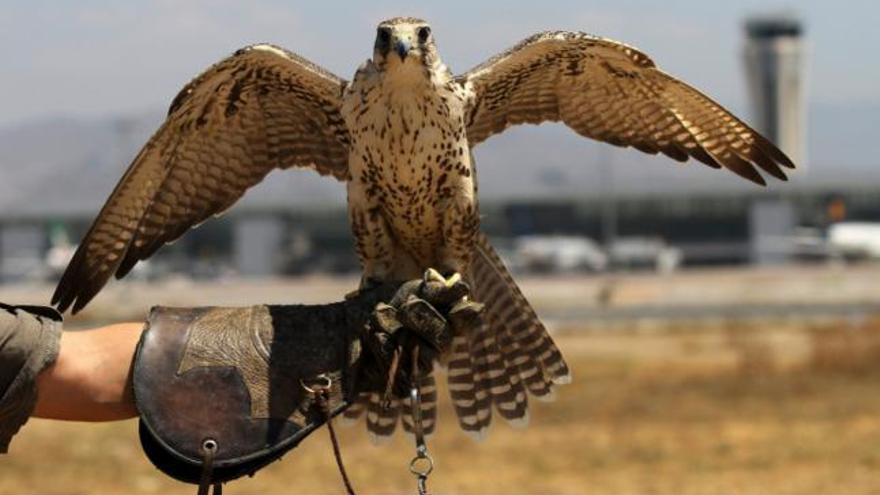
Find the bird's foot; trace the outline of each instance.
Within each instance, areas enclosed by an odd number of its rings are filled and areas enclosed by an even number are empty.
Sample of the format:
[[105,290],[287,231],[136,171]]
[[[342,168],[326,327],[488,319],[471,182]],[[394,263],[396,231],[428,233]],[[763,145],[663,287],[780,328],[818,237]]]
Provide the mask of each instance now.
[[451,327],[452,333],[456,335],[466,335],[470,332],[476,332],[482,324],[482,313],[483,305],[470,299],[470,288],[459,272],[454,272],[445,277],[433,268],[429,268],[425,273],[419,292],[422,298],[429,301],[443,312]]
[[451,287],[462,280],[462,275],[458,272],[452,272],[449,276],[445,277],[437,270],[433,268],[428,268],[423,277],[423,281],[426,283],[434,281],[435,282],[439,282],[443,284],[447,287]]
[[[379,303],[372,313],[368,327],[365,342],[372,355],[376,357],[378,376],[374,382],[386,401],[392,396],[405,397],[411,384],[414,370],[418,370],[419,375],[430,373],[436,360],[444,360],[450,349],[453,336],[470,334],[477,331],[482,324],[481,305],[468,300],[469,286],[458,276],[443,277],[435,270],[428,270],[422,280],[417,279],[401,284],[389,303]],[[415,347],[419,351],[414,355]]]
[[470,290],[469,286],[465,282],[459,272],[454,272],[446,276],[442,274],[437,270],[433,268],[428,268],[424,273],[420,289],[420,293],[423,298],[431,301],[435,304],[439,304],[444,309],[448,309],[454,304],[459,301],[466,301]]
[[404,284],[391,304],[379,303],[372,313],[365,342],[372,355],[376,357],[377,366],[373,371],[373,381],[382,393],[382,405],[386,408],[391,402],[392,397],[403,398],[418,380],[432,372],[435,361],[449,349],[452,339],[450,326],[443,314],[427,301],[417,296],[417,285]]

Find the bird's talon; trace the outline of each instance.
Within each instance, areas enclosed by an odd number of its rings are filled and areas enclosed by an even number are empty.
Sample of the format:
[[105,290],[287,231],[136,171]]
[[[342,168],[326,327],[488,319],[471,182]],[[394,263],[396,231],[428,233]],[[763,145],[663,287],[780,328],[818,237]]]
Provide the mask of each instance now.
[[428,268],[425,273],[424,278],[424,282],[440,282],[446,287],[451,287],[462,280],[462,275],[458,272],[454,272],[448,277],[446,277],[437,270],[433,268]]
[[428,268],[424,275],[424,281],[427,282],[435,281],[440,282],[446,284],[446,279],[440,273],[440,272],[433,268]]

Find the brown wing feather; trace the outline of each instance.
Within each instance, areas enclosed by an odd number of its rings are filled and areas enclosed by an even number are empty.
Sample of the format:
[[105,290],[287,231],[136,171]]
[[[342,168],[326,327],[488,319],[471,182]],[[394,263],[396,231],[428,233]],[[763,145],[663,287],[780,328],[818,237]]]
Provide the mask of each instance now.
[[348,135],[339,111],[345,82],[294,54],[270,45],[255,45],[240,50],[207,70],[182,89],[171,104],[167,119],[139,153],[114,190],[83,240],[61,279],[52,300],[62,312],[72,305],[74,313],[86,305],[113,274],[121,278],[140,260],[147,258],[163,245],[176,239],[192,227],[232,206],[248,189],[259,182],[274,168],[308,167],[341,180],[347,180]]
[[782,180],[787,178],[782,168],[794,168],[793,163],[773,144],[704,94],[658,69],[648,56],[624,44],[582,33],[548,32],[528,38],[510,50],[458,77],[458,81],[471,88],[476,96],[469,110],[467,127],[469,142],[473,146],[515,124],[561,121],[581,135],[619,146],[631,146],[650,154],[662,153],[678,161],[692,157],[715,168],[724,167],[743,177],[760,184],[766,183],[755,166]]

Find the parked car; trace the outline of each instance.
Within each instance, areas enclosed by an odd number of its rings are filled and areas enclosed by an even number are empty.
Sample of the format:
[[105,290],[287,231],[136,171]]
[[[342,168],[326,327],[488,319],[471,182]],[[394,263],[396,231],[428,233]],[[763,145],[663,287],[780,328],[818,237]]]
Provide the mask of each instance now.
[[609,249],[610,264],[616,268],[637,268],[654,269],[661,272],[667,272],[675,270],[681,264],[683,257],[681,249],[669,245],[660,238],[637,237],[615,239]]
[[516,266],[523,270],[547,273],[558,273],[576,271],[589,271],[596,272],[605,270],[608,265],[608,257],[594,241],[585,237],[556,235],[552,236],[536,235],[518,237],[514,244],[514,256],[516,260]]
[[876,259],[880,258],[880,223],[864,222],[842,222],[833,224],[829,227],[827,236],[829,248],[833,253],[848,259],[858,259],[867,258]]

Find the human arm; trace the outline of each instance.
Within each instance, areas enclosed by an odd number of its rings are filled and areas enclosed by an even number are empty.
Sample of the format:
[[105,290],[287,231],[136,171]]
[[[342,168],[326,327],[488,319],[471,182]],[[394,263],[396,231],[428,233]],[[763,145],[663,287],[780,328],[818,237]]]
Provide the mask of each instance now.
[[12,437],[31,416],[46,418],[83,421],[105,421],[136,417],[130,383],[130,371],[134,349],[143,327],[143,323],[126,323],[73,332],[61,332],[61,317],[52,308],[32,306],[11,306],[0,303],[0,453],[5,452]]
[[137,416],[131,389],[131,368],[134,351],[145,324],[132,322],[105,326],[88,330],[62,332],[58,354],[54,363],[39,374],[36,381],[38,394],[33,416],[42,418],[81,421],[108,421],[125,419]]
[[57,357],[61,330],[61,316],[50,308],[12,306],[0,303],[0,453],[5,453],[12,438],[32,413],[37,399],[36,381],[38,374],[53,363]]
[[[80,421],[108,421],[137,417],[131,383],[131,371],[136,347],[145,323],[122,323],[85,330],[61,332],[61,317],[49,308],[7,306],[0,304],[0,452],[4,452],[11,437],[31,415],[43,418]],[[396,345],[390,335],[399,326],[420,326],[422,336],[430,345],[444,347],[429,334],[432,328],[424,319],[420,324],[406,317],[403,323],[396,322],[397,313],[389,314],[389,306],[383,304],[384,311],[377,310],[377,302],[388,302],[400,309],[411,296],[423,297],[435,304],[444,298],[418,292],[418,280],[400,287],[380,287],[338,303],[303,307],[307,313],[326,315],[329,326],[342,315],[354,326],[361,326],[371,313],[381,321],[380,328],[364,342],[385,359],[385,353]],[[373,377],[384,386],[387,376]],[[404,311],[401,315],[419,315],[420,311]],[[443,289],[444,293],[460,296],[455,290]],[[43,312],[42,317],[29,311]],[[426,352],[422,358],[434,355]],[[18,382],[13,391],[12,382]]]

